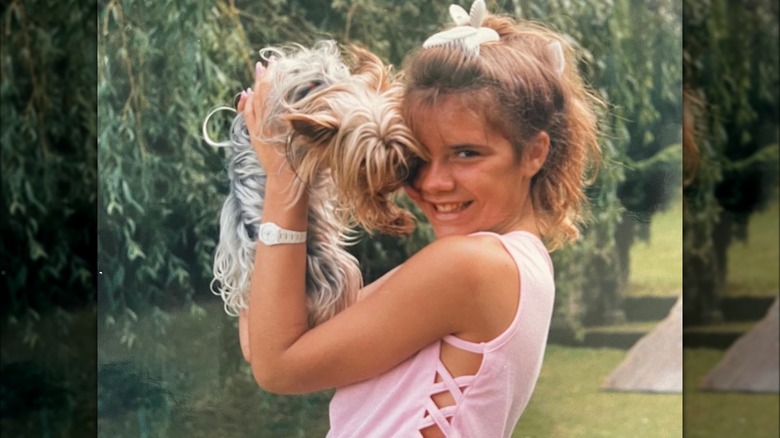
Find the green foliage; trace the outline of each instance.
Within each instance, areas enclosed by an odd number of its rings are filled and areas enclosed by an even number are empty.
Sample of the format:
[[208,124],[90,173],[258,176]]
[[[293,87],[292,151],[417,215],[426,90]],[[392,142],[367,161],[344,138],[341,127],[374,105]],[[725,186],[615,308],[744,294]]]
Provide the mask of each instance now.
[[686,268],[684,281],[686,322],[695,323],[718,318],[719,299],[726,284],[729,246],[735,238],[746,239],[749,215],[765,208],[776,193],[778,177],[778,79],[780,67],[777,48],[778,34],[778,1],[759,0],[744,4],[740,2],[687,0],[683,3],[686,17],[684,39],[685,82],[697,104],[692,106],[696,121],[696,141],[699,158],[698,170],[692,182],[684,191],[687,208],[684,217],[684,261]]
[[680,165],[681,68],[680,63],[681,13],[678,3],[670,1],[632,2],[624,0],[609,1],[520,1],[514,1],[510,12],[521,12],[524,17],[550,24],[570,37],[581,55],[579,67],[592,87],[608,102],[609,108],[602,119],[604,137],[602,142],[603,162],[597,181],[588,193],[592,204],[592,217],[576,247],[555,253],[557,295],[554,327],[577,333],[582,324],[600,324],[622,320],[622,301],[627,285],[630,247],[637,229],[645,234],[652,214],[668,205],[681,180]]
[[582,69],[592,85],[610,104],[604,149],[609,149],[608,158],[617,159],[624,167],[624,174],[618,186],[621,203],[630,211],[643,215],[646,223],[653,213],[667,206],[681,180],[679,147],[680,138],[682,66],[680,62],[681,52],[681,9],[678,2],[666,0],[641,2],[620,0],[606,2],[594,0],[590,1],[557,1],[541,2],[521,1],[523,12],[530,18],[554,25],[573,39],[582,51]]
[[[3,12],[12,56],[3,56],[3,201],[10,214],[3,217],[3,225],[13,232],[2,244],[9,301],[23,307],[30,299],[22,285],[55,284],[45,288],[50,298],[67,296],[64,291],[88,287],[94,278],[87,259],[72,248],[89,248],[90,233],[65,233],[62,222],[88,223],[91,202],[98,202],[100,274],[98,280],[101,307],[116,319],[132,321],[131,314],[152,305],[161,307],[186,301],[207,287],[216,233],[216,215],[225,190],[222,152],[205,146],[200,139],[199,125],[210,106],[231,101],[233,92],[250,83],[254,51],[267,44],[297,41],[305,44],[324,36],[363,44],[395,64],[446,21],[446,0],[426,3],[357,1],[273,2],[219,2],[209,5],[192,1],[147,3],[115,0],[98,3],[98,131],[94,132],[84,86],[65,93],[51,89],[52,81],[38,72],[56,71],[77,85],[94,82],[91,70],[74,68],[91,59],[89,46],[74,55],[59,48],[42,28],[57,27],[56,35],[70,39],[86,32],[79,20],[95,11],[55,4],[50,7],[61,20],[56,26],[29,12],[30,4],[14,0]],[[673,78],[677,71],[661,54],[674,58],[674,32],[659,32],[676,26],[676,9],[664,2],[631,9],[626,2],[516,2],[490,5],[491,9],[542,20],[566,32],[582,49],[582,67],[590,82],[611,102],[614,110],[606,121],[605,162],[596,187],[590,192],[595,204],[592,225],[573,254],[584,254],[604,272],[588,290],[620,290],[620,280],[609,274],[624,264],[610,242],[624,205],[638,196],[622,196],[620,182],[646,179],[631,175],[668,174],[676,151],[654,131],[668,125],[667,109],[676,101]],[[380,275],[431,240],[426,228],[403,242],[381,236],[365,241],[353,250],[365,259],[367,279]],[[581,293],[585,265],[559,267],[559,289],[563,295]],[[93,139],[97,138],[100,149],[98,199],[82,189],[95,184]],[[652,25],[644,24],[654,39],[632,30],[651,19]],[[563,299],[574,307],[583,307],[580,299]],[[560,265],[573,256],[561,253],[556,256]],[[635,188],[630,193],[649,193]]]
[[52,306],[72,306],[86,303],[94,299],[94,212],[96,175],[95,168],[94,70],[82,67],[93,63],[96,49],[85,42],[94,41],[94,31],[83,23],[94,22],[94,5],[89,2],[26,1],[16,0],[3,5],[0,101],[2,157],[2,188],[0,193],[4,212],[0,218],[3,234],[1,247],[3,296],[1,306],[3,315],[38,310]]
[[[219,2],[207,6],[193,1],[145,3],[129,0],[102,2],[99,9],[98,97],[100,104],[98,131],[100,150],[99,218],[100,290],[101,306],[118,320],[149,305],[161,306],[187,301],[208,287],[211,255],[215,244],[218,210],[226,189],[222,152],[203,145],[198,128],[209,107],[230,101],[233,93],[249,84],[256,50],[266,45],[293,42],[308,44],[320,38],[334,38],[342,43],[359,43],[396,65],[428,35],[449,21],[446,11],[450,1],[411,3],[394,0],[380,3],[367,0],[294,2]],[[679,13],[669,1],[635,8],[624,2],[515,1],[489,5],[489,9],[550,23],[571,37],[581,53],[580,66],[587,78],[612,106],[604,119],[604,164],[589,195],[594,203],[591,220],[579,245],[555,254],[559,295],[556,324],[575,333],[588,311],[600,319],[619,312],[624,262],[615,248],[614,236],[621,220],[625,198],[648,211],[660,208],[668,185],[661,184],[661,195],[634,188],[631,196],[621,196],[620,183],[655,175],[666,179],[675,165],[679,130],[670,125],[678,100],[679,66],[673,61],[679,47]],[[405,260],[433,237],[423,222],[415,234],[404,240],[379,235],[364,239],[352,251],[361,258],[368,282]],[[652,201],[634,200],[637,193],[653,197]],[[647,31],[638,36],[634,29],[639,23]]]
[[[195,1],[161,2],[111,1],[101,3],[99,10],[98,68],[99,218],[100,307],[118,320],[126,320],[151,305],[162,306],[189,301],[194,292],[207,290],[212,254],[217,233],[216,220],[224,191],[223,153],[204,144],[201,138],[200,124],[208,110],[217,104],[229,102],[248,74],[250,62],[249,46],[238,22],[238,11],[226,4],[210,5]],[[122,340],[129,345],[134,338],[129,335]]]
[[[223,152],[207,147],[200,137],[200,123],[210,107],[230,102],[234,92],[250,84],[256,50],[266,45],[290,42],[310,43],[317,39],[333,37],[345,43],[352,40],[351,33],[374,32],[369,28],[348,23],[372,23],[388,9],[360,3],[348,4],[311,2],[304,7],[296,3],[274,2],[220,2],[213,6],[197,2],[158,2],[153,5],[132,1],[101,2],[99,13],[98,73],[100,172],[98,211],[101,226],[99,231],[100,303],[109,324],[124,327],[122,341],[129,347],[136,341],[132,328],[137,313],[189,301],[194,294],[208,290],[219,208],[226,192]],[[430,231],[423,226],[405,242],[378,235],[353,250],[364,257],[366,278],[372,278],[395,266],[430,239]],[[418,40],[393,38],[385,22],[384,38],[367,39],[369,48],[379,53],[407,51]],[[403,12],[398,19],[419,13],[418,9],[399,2],[393,10]],[[407,45],[397,49],[395,41],[402,41]]]

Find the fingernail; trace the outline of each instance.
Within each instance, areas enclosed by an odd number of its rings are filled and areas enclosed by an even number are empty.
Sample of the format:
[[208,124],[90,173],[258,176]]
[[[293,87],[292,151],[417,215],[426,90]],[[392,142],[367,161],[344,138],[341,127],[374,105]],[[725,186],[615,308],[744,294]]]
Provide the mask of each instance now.
[[256,71],[256,75],[258,76],[262,75],[265,69],[261,62],[257,62],[255,66]]
[[248,87],[250,88],[246,88],[248,89],[246,90],[248,94],[253,94],[253,91],[251,87]]
[[245,90],[244,89],[241,93],[241,98],[246,98],[248,95],[247,91]]

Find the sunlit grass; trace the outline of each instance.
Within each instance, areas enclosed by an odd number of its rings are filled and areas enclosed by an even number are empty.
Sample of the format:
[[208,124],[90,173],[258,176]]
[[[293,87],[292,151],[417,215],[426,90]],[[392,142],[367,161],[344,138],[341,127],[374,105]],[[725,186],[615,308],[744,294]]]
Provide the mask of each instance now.
[[677,199],[671,203],[668,209],[654,215],[650,224],[650,237],[648,241],[637,240],[631,248],[630,261],[629,287],[627,292],[628,296],[678,296],[682,288],[682,203]]
[[728,256],[728,262],[729,266],[727,286],[727,295],[734,296],[769,296],[777,294],[779,286],[778,266],[780,262],[779,203],[774,203],[767,210],[752,215],[749,223],[747,241],[736,241],[731,245]]
[[599,326],[589,327],[585,330],[590,333],[616,333],[635,332],[646,333],[650,331],[658,325],[658,321],[643,321],[641,322],[629,322],[605,326]]
[[[650,227],[650,237],[648,241],[637,241],[631,249],[630,274],[628,296],[676,296],[682,288],[682,203],[675,200],[669,209],[654,215]],[[728,278],[725,292],[726,296],[769,296],[776,295],[779,288],[780,279],[778,268],[780,261],[779,203],[774,203],[764,211],[755,213],[749,218],[747,240],[743,241],[735,239],[729,248],[728,255]]]
[[[172,314],[166,340],[173,361],[169,374],[177,377],[167,386],[174,391],[177,402],[169,419],[162,425],[160,416],[150,418],[152,427],[165,428],[170,435],[193,436],[293,436],[299,432],[307,436],[323,436],[328,429],[327,408],[327,395],[300,397],[269,396],[259,389],[243,367],[230,377],[220,376],[218,370],[221,365],[216,358],[224,347],[216,333],[221,325],[233,321],[223,317],[220,303],[204,306],[208,315],[194,315],[184,310]],[[681,436],[681,395],[603,392],[599,388],[601,381],[625,358],[625,350],[573,348],[550,345],[548,349],[542,373],[531,402],[518,427],[514,437],[578,437],[603,436],[670,437]],[[121,415],[101,419],[100,431],[113,436],[137,436],[137,421],[132,411]],[[121,349],[109,342],[101,353],[101,362],[126,358]],[[153,335],[154,329],[142,324],[138,332],[147,339]],[[160,357],[148,352],[135,351],[134,355],[149,358],[152,365]],[[155,342],[145,342],[138,346],[145,349],[154,346]],[[112,334],[106,334],[104,341],[114,338]]]
[[552,345],[548,347],[541,375],[532,398],[513,435],[514,438],[529,437],[653,437],[682,437],[682,394],[637,393],[605,391],[599,389],[603,381],[624,359],[627,351],[614,349],[569,348]]
[[[531,400],[513,436],[520,437],[681,437],[683,428],[682,417],[685,413],[685,437],[776,437],[778,430],[778,395],[704,392],[694,388],[698,380],[720,360],[724,352],[715,350],[685,350],[686,392],[684,398],[679,394],[608,392],[599,389],[602,382],[625,358],[626,350],[575,348],[549,345],[540,378]],[[207,315],[194,314],[184,309],[172,313],[166,336],[158,340],[169,349],[168,356],[153,352],[161,345],[148,341],[137,344],[129,357],[125,347],[112,343],[115,333],[106,333],[102,339],[99,363],[146,358],[145,365],[154,368],[158,360],[167,361],[167,387],[172,393],[171,415],[165,420],[162,412],[149,412],[149,428],[154,431],[166,430],[169,436],[187,436],[200,437],[225,436],[323,436],[328,429],[327,410],[328,394],[303,397],[270,396],[259,389],[243,365],[229,375],[220,375],[223,364],[218,358],[226,346],[218,333],[222,324],[230,323],[229,334],[233,332],[232,319],[223,317],[220,302],[204,306]],[[109,417],[101,417],[100,436],[139,436],[136,411],[125,411]],[[47,360],[41,356],[33,360],[60,367],[65,358],[50,354]],[[147,338],[155,331],[144,323],[145,317],[141,317],[138,333]],[[85,325],[68,333],[72,337],[83,337],[90,333]],[[4,351],[19,356],[22,349],[18,346]],[[228,354],[239,355],[239,351],[228,348]],[[94,320],[94,315],[85,315],[83,321]]]

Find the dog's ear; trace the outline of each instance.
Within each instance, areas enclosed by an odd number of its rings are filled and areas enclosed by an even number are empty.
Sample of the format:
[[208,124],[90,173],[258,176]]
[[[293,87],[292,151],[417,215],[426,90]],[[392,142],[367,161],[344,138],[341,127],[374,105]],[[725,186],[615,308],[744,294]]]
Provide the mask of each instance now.
[[340,121],[334,117],[321,114],[292,114],[286,117],[296,135],[302,136],[311,141],[318,144],[329,142],[338,132]]
[[356,45],[353,45],[348,48],[354,64],[352,72],[353,77],[357,78],[365,82],[369,88],[381,92],[388,88],[389,84],[388,71],[388,67],[375,55],[371,52]]

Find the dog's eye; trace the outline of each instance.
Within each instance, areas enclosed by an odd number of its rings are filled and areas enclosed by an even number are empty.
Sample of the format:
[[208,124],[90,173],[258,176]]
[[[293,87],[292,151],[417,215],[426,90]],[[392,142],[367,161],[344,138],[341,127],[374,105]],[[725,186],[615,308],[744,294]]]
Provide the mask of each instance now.
[[296,89],[293,95],[292,101],[295,102],[299,101],[304,98],[308,95],[315,91],[320,89],[325,85],[323,81],[315,80],[301,86]]
[[404,184],[408,185],[412,185],[418,174],[425,162],[421,157],[414,156],[409,159],[408,163],[408,168],[406,176],[404,179]]
[[250,240],[253,241],[257,240],[258,233],[257,232],[257,225],[251,224],[253,225],[244,224],[245,229]]

